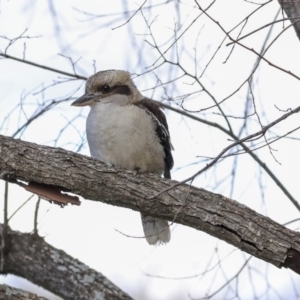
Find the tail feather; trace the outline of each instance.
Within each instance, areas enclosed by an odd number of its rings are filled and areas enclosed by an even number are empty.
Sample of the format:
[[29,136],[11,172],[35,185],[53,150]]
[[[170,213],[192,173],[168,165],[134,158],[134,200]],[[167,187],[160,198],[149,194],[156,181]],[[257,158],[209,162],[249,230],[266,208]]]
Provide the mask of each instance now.
[[141,215],[144,232],[147,242],[151,245],[168,243],[170,240],[171,235],[169,226],[168,221],[150,216],[146,216],[142,214]]

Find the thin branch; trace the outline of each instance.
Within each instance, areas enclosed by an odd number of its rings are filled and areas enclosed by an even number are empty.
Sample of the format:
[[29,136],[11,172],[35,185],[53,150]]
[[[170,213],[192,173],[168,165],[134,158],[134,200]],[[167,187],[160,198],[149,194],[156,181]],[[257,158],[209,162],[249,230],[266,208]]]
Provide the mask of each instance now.
[[203,298],[191,298],[195,300],[209,299],[216,295],[217,294],[224,288],[232,281],[237,278],[247,265],[249,262],[251,258],[250,256],[241,267],[237,273],[230,279],[225,282],[222,286],[213,293]]
[[124,23],[116,27],[112,28],[112,30],[118,29],[119,28],[125,25],[130,22],[133,17],[141,10],[142,10],[143,7],[147,1],[148,0],[145,0],[141,6],[140,5],[139,9],[137,9],[129,19]]
[[32,194],[25,202],[24,200],[24,203],[17,208],[14,212],[9,218],[8,221],[10,221],[18,211],[20,211],[22,207],[26,205],[35,195],[36,194]]
[[5,184],[4,199],[4,225],[7,226],[8,224],[8,190],[9,186],[7,181]]
[[[300,80],[300,77],[295,74],[292,72],[284,69],[279,66],[274,64],[270,61],[264,57],[265,52],[263,55],[260,54],[252,48],[250,48],[239,42],[231,37],[227,31],[222,27],[220,23],[210,16],[206,11],[207,10],[202,9],[197,0],[195,0],[200,10],[213,22],[222,30],[231,41],[248,50],[251,52],[255,53],[256,55],[266,62],[271,66],[282,71],[283,72],[288,74],[292,76],[298,80]],[[265,51],[266,52],[269,47],[278,39],[278,37],[288,29],[294,25],[295,23],[300,22],[300,20],[298,20],[288,26],[282,30]]]
[[68,76],[77,78],[78,79],[87,80],[87,77],[71,73],[60,70],[46,66],[41,64],[37,64],[37,63],[31,61],[25,60],[9,55],[5,53],[0,53],[0,56],[17,61],[30,65],[43,69],[50,71]]
[[41,198],[39,196],[38,198],[35,209],[34,220],[34,232],[33,230],[34,235],[36,235],[37,237],[38,233],[38,227],[37,229],[38,221],[38,214],[40,203]]
[[287,20],[299,20],[300,18],[300,17],[295,17],[291,18],[285,18],[273,21],[262,26],[241,37],[238,38],[231,42],[225,45],[228,46],[229,46],[236,43],[245,38],[248,37],[253,34],[259,31],[275,24],[279,22],[281,22]]
[[[165,189],[147,198],[152,199],[163,193],[168,191],[175,187],[194,179],[202,173],[207,170],[220,160],[228,150],[247,141],[264,136],[264,135],[269,129],[282,121],[287,118],[291,115],[300,112],[300,106],[299,106],[275,120],[257,132],[247,136],[242,139],[236,141],[228,146],[224,149],[208,164],[203,168],[184,180],[177,183],[172,186]],[[290,194],[287,190],[278,180],[273,174],[269,173],[268,167],[264,168],[272,178],[281,188],[289,198],[296,208],[300,211],[300,205]]]

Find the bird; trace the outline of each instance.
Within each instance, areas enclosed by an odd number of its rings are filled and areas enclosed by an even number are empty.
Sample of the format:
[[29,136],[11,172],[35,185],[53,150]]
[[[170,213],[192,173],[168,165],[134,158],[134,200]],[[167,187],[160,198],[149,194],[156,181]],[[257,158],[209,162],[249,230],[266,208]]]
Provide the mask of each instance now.
[[[90,111],[86,121],[86,134],[91,156],[101,160],[105,163],[113,166],[143,173],[155,173],[160,175],[164,174],[164,178],[171,178],[171,170],[174,163],[171,151],[173,150],[170,137],[167,121],[164,113],[159,105],[151,99],[144,97],[135,85],[129,72],[122,70],[106,70],[95,73],[87,79],[84,95],[74,101],[71,105],[76,106],[90,106]],[[145,238],[150,245],[164,244],[169,242],[171,236],[168,221],[141,213],[142,222]]]

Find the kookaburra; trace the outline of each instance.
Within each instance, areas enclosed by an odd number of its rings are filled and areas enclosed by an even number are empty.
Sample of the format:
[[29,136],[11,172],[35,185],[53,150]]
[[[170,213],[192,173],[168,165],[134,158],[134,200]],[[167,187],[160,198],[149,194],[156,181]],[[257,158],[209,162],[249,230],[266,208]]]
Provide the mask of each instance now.
[[[171,178],[170,171],[173,166],[173,160],[171,152],[172,147],[170,139],[166,117],[158,105],[152,100],[145,98],[136,87],[130,77],[130,73],[122,70],[108,70],[106,71],[101,71],[88,78],[84,95],[71,104],[74,106],[84,106],[89,105],[91,109],[87,119],[86,128],[87,138],[90,150],[91,156],[97,158],[106,163],[114,166],[142,172],[155,173],[161,175],[163,172],[165,178]],[[144,232],[146,238],[149,244],[166,243],[170,241],[170,229],[167,221],[154,217],[141,214]]]

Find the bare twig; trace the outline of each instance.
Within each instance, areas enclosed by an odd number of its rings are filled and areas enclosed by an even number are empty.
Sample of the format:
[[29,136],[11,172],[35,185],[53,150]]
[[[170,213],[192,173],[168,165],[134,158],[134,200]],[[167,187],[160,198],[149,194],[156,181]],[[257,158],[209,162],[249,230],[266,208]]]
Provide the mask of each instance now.
[[[236,141],[228,146],[224,149],[208,164],[203,168],[191,176],[186,179],[175,184],[173,186],[163,190],[147,198],[152,199],[165,192],[166,192],[179,185],[187,182],[194,179],[199,175],[210,168],[222,158],[225,153],[230,149],[245,142],[253,139],[254,138],[262,137],[269,129],[282,121],[287,118],[291,115],[300,112],[300,106],[299,106],[275,120],[257,132],[247,136],[244,138]],[[275,182],[277,183],[292,202],[296,208],[300,211],[300,205],[290,194],[287,190],[272,173],[267,167],[265,169]]]
[[296,17],[292,18],[285,18],[273,21],[262,26],[241,37],[237,38],[236,40],[231,42],[225,45],[228,46],[229,46],[235,43],[240,41],[245,38],[248,37],[253,34],[261,30],[266,28],[267,27],[272,26],[277,23],[282,22],[286,20],[299,20],[300,18],[300,17]]
[[18,211],[20,211],[22,207],[26,205],[35,195],[36,194],[32,194],[25,202],[24,200],[24,203],[17,208],[9,218],[8,221],[10,221]]
[[38,214],[40,202],[41,198],[39,196],[36,204],[36,205],[34,217],[34,235],[38,235],[38,227],[37,229],[38,221]]
[[5,53],[0,53],[0,56],[17,61],[30,65],[43,69],[57,73],[65,75],[79,79],[86,80],[87,78],[87,77],[71,73],[60,70],[46,66],[41,64],[37,64],[37,63],[31,61],[25,60],[9,55]]
[[124,23],[116,27],[112,28],[112,30],[118,29],[119,28],[125,25],[130,22],[133,17],[140,11],[147,1],[148,0],[145,0],[141,6],[140,5],[139,9],[137,9],[129,19]]

